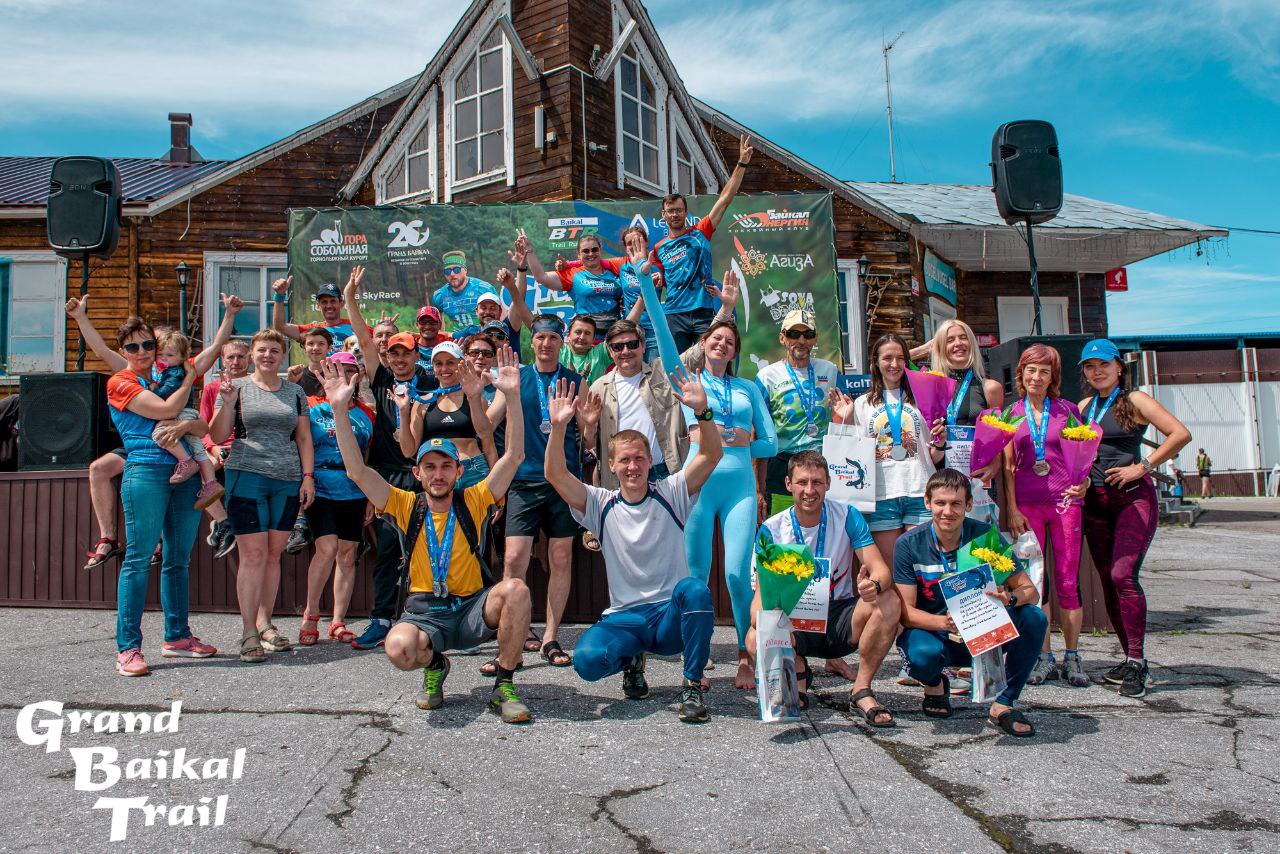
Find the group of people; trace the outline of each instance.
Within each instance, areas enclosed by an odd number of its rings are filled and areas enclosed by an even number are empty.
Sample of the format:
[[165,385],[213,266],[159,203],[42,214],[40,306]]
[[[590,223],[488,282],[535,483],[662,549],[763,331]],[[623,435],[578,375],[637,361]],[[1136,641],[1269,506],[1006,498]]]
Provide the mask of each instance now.
[[[208,541],[220,556],[237,549],[236,589],[243,625],[237,655],[248,664],[295,645],[273,622],[283,550],[301,529],[314,542],[298,645],[320,642],[322,597],[332,582],[331,640],[384,651],[396,668],[423,671],[422,709],[440,707],[452,651],[497,640],[497,655],[480,668],[495,679],[489,707],[508,722],[530,719],[513,681],[527,651],[592,681],[621,673],[627,698],[647,697],[646,655],[684,653],[679,718],[703,722],[714,612],[709,576],[717,526],[737,639],[736,688],[755,686],[753,546],[760,539],[808,545],[832,567],[827,631],[793,633],[801,690],[812,682],[811,655],[852,682],[849,709],[877,728],[896,725],[871,684],[895,642],[905,662],[898,681],[922,686],[924,715],[949,716],[953,684],[969,661],[937,587],[960,548],[999,521],[988,490],[1004,492],[1004,529],[1015,536],[1029,530],[1053,557],[1052,583],[1065,643],[1061,665],[1050,648],[1042,591],[1025,572],[1015,572],[997,593],[1021,635],[1007,646],[1008,686],[991,707],[991,722],[1015,737],[1035,732],[1015,705],[1023,686],[1058,677],[1075,686],[1089,683],[1077,646],[1082,621],[1077,580],[1081,535],[1091,550],[1125,659],[1104,676],[1129,697],[1146,693],[1145,598],[1137,577],[1158,516],[1150,470],[1175,456],[1191,436],[1154,398],[1126,388],[1124,361],[1109,340],[1091,342],[1079,365],[1091,396],[1077,403],[1059,398],[1063,364],[1052,346],[1029,347],[1017,366],[1017,399],[1006,407],[1003,387],[985,377],[975,335],[963,321],[944,322],[926,349],[930,367],[958,381],[945,417],[926,424],[906,379],[910,347],[897,335],[882,335],[870,350],[871,390],[853,399],[837,388],[838,367],[815,356],[815,318],[801,309],[785,315],[777,338],[786,355],[749,381],[734,374],[743,349],[734,317],[740,286],[732,272],[712,278],[709,240],[752,157],[744,137],[739,163],[713,211],[692,227],[681,195],[663,199],[668,235],[651,249],[642,228],[626,230],[627,258],[602,259],[597,236],[582,237],[577,260],[545,269],[521,233],[510,248],[514,268],[494,276],[513,298],[507,311],[495,288],[468,275],[462,253],[448,253],[444,286],[417,315],[417,333],[400,331],[388,317],[368,325],[357,302],[364,271],[355,267],[344,288],[323,284],[315,295],[323,320],[295,326],[284,319],[291,279],[275,281],[276,322],[246,343],[230,337],[240,300],[224,296],[224,321],[211,345],[193,359],[182,335],[130,318],[109,349],[88,321],[86,299],[68,301],[67,311],[115,373],[108,383],[109,406],[125,448],[93,464],[94,499],[104,533],[89,555],[90,568],[118,555],[111,477],[121,472],[126,541],[120,578],[117,671],[143,676],[141,609],[158,541],[166,657],[209,657],[217,650],[193,635],[187,620],[187,567],[202,508],[213,517]],[[866,514],[827,497],[831,482],[821,443],[831,424],[848,425],[875,441],[876,508]],[[572,580],[572,544],[579,537],[604,557],[610,606],[569,652],[558,635]],[[948,467],[947,426],[971,425],[992,408],[1022,419],[1005,454],[972,475]],[[1061,457],[1060,432],[1068,417],[1100,427],[1103,441],[1088,479],[1071,484]],[[359,636],[346,625],[362,541],[376,549],[370,622]],[[527,573],[537,535],[547,540],[545,630],[533,632]],[[527,308],[528,277],[570,291],[577,312],[571,322]],[[218,355],[223,373],[196,397],[191,388]],[[663,364],[655,319],[676,343],[675,364]],[[1144,457],[1142,437],[1152,423],[1166,438]],[[642,296],[651,287],[666,294],[652,318]],[[290,341],[301,343],[307,362],[288,368]]]

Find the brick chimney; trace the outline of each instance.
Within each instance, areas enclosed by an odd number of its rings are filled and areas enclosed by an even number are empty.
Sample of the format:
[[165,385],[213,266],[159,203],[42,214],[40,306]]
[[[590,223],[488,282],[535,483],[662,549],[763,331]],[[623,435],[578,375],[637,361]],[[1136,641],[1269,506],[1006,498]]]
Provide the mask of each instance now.
[[175,164],[190,164],[204,162],[204,158],[198,153],[191,144],[192,115],[188,113],[169,113],[168,117],[171,127],[171,148],[163,159]]

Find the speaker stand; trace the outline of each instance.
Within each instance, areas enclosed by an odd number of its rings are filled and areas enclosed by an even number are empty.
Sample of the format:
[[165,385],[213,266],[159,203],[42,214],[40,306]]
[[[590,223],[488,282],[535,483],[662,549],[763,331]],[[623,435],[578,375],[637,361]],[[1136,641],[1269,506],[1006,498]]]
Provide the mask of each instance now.
[[1030,283],[1033,300],[1033,326],[1034,334],[1038,336],[1042,335],[1041,301],[1038,283],[1037,262],[1034,247],[1034,242],[1031,218],[1025,219],[1026,231],[1025,241],[1029,252]]
[[[80,299],[83,300],[88,293],[89,269],[89,253],[85,252],[80,254],[81,266],[81,272]],[[76,365],[76,371],[83,371],[86,352],[86,342],[82,333],[78,341],[78,349]]]

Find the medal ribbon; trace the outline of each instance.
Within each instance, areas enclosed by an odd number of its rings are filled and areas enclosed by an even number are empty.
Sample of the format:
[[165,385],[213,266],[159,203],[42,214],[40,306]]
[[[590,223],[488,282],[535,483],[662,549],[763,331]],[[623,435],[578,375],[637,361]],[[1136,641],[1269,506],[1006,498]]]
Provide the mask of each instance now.
[[1100,412],[1097,411],[1099,403],[1099,397],[1095,394],[1094,399],[1091,404],[1086,423],[1088,424],[1097,423],[1100,425],[1102,420],[1114,403],[1117,398],[1121,388],[1118,385],[1110,394],[1102,407]]
[[559,376],[560,370],[558,366],[555,371],[551,373],[550,378],[545,387],[541,380],[542,372],[535,370],[535,386],[538,392],[543,423],[550,423],[549,402],[549,395]]
[[1037,462],[1045,461],[1047,433],[1051,410],[1051,400],[1046,396],[1041,421],[1037,423],[1034,411],[1029,402],[1028,398],[1024,397],[1024,408],[1029,432],[1032,440]]
[[786,362],[786,367],[804,413],[806,423],[816,423],[816,419],[818,397],[816,384],[815,371],[811,361],[808,367],[807,376],[807,385],[803,385],[790,362]]
[[434,514],[429,514],[428,524],[424,525],[427,536],[426,542],[433,581],[433,594],[439,596],[448,596],[447,577],[450,564],[455,530],[456,518],[454,509],[451,504],[445,526],[443,541],[438,537],[434,522]]
[[902,445],[902,420],[904,401],[902,390],[898,388],[898,399],[896,409],[891,406],[888,391],[884,392],[884,404],[885,412],[892,439],[893,445],[898,446]]
[[[824,502],[821,513],[820,523],[818,527],[816,543],[811,547],[815,558],[823,558],[827,525],[827,510]],[[793,505],[789,512],[793,535],[797,544],[807,545]]]
[[[936,527],[931,523],[930,531],[935,550],[943,564],[944,570],[944,574],[950,574],[958,570],[953,565],[942,548],[936,532]],[[956,563],[958,566],[958,558]]]
[[722,426],[726,429],[734,429],[731,379],[727,372],[720,380],[723,388],[719,391],[715,390],[714,385],[716,378],[704,369],[703,374],[706,379],[705,388],[722,410],[724,419]]
[[957,422],[959,411],[974,379],[974,373],[972,369],[968,369],[963,380],[957,389],[957,392],[947,407],[946,418],[947,425],[951,426],[955,426]]

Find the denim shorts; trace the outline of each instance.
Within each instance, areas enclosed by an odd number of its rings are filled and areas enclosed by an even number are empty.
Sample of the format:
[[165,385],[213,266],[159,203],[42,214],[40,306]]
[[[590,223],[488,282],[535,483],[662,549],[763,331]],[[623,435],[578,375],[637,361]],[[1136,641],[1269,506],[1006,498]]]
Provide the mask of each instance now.
[[487,459],[481,454],[461,461],[462,473],[457,485],[457,489],[465,489],[482,481],[488,476],[490,469]]
[[298,514],[300,481],[275,479],[251,472],[239,470],[228,470],[226,474],[226,506],[233,533],[239,535],[291,530]]
[[909,528],[930,520],[932,516],[925,506],[923,497],[911,496],[905,496],[889,499],[877,500],[875,512],[863,514],[871,532],[897,530],[904,527]]

